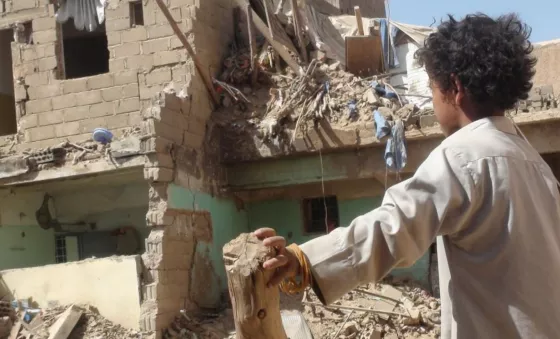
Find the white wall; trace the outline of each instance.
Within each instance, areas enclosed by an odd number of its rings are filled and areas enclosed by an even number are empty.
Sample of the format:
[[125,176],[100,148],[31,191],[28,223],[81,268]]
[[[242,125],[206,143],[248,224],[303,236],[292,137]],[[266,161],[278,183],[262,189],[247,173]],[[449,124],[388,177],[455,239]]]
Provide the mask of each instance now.
[[140,256],[129,256],[125,257],[114,257],[102,259],[86,260],[77,262],[14,270],[0,271],[0,286],[4,285],[10,291],[0,291],[3,296],[7,292],[14,293],[17,299],[31,298],[42,308],[46,308],[49,302],[57,302],[62,305],[79,304],[86,304],[96,307],[103,316],[113,322],[132,329],[139,329],[141,290],[140,275],[142,271]]
[[[397,89],[398,92],[414,94],[426,96],[433,96],[429,87],[429,78],[424,68],[418,66],[414,58],[414,54],[419,48],[412,42],[396,46],[398,61],[399,59],[399,67],[391,71],[396,72],[406,71],[406,74],[398,75],[391,78],[391,86],[405,85],[408,89],[407,91]],[[405,97],[408,101],[417,105],[422,108],[425,107],[432,107],[432,101],[427,101],[423,98],[413,97]]]
[[13,77],[12,65],[11,48],[11,42],[13,38],[13,30],[0,30],[0,94],[8,94],[13,96],[14,92]]

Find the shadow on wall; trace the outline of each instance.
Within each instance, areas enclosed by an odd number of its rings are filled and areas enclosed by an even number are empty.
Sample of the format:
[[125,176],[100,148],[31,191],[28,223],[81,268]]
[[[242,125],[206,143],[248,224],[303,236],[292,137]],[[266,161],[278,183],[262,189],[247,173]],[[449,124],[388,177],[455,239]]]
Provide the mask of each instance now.
[[211,219],[212,237],[196,235],[197,242],[190,287],[192,300],[196,302],[198,306],[205,308],[212,308],[219,305],[223,291],[227,290],[227,280],[222,255],[222,249],[225,244],[242,233],[249,231],[246,212],[238,209],[236,203],[232,199],[218,198],[202,192],[193,192],[174,184],[170,184],[168,192],[170,207],[177,209],[208,211]]

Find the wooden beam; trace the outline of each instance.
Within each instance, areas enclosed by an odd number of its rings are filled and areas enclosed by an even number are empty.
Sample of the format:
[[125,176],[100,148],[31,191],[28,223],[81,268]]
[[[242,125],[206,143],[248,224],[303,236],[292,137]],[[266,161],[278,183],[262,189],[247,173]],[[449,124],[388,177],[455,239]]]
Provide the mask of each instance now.
[[251,83],[254,88],[257,84],[258,74],[258,66],[257,49],[257,45],[256,38],[254,30],[253,13],[251,9],[252,9],[250,4],[247,4],[246,12],[247,18],[247,25],[249,40],[250,47],[251,67],[252,74],[251,75]]
[[68,307],[64,313],[62,313],[53,325],[49,329],[49,339],[67,339],[70,334],[76,325],[83,313],[84,312],[77,307],[73,305]]
[[355,12],[356,22],[357,20],[358,34],[361,36],[365,35],[363,26],[363,22],[360,8],[359,6],[355,6],[354,8]]
[[[297,75],[300,75],[300,68],[297,62],[293,59],[284,45],[274,39],[271,35],[269,29],[265,23],[260,18],[251,7],[246,10],[250,10],[253,18],[253,21],[258,31],[260,32],[279,55]],[[246,0],[236,0],[245,8]],[[249,14],[246,16],[249,17]],[[163,0],[156,0],[161,1]]]
[[169,11],[167,7],[163,2],[163,0],[156,0],[156,2],[160,8],[162,12],[167,19],[169,23],[176,35],[182,43],[184,47],[187,51],[189,55],[192,59],[198,72],[202,78],[206,86],[209,93],[211,99],[215,106],[218,106],[219,102],[219,97],[214,88],[212,79],[210,75],[202,68],[202,65],[198,57],[191,46],[186,37],[177,24]]
[[291,0],[292,14],[293,21],[294,23],[294,27],[299,46],[300,51],[300,55],[301,55],[305,63],[309,62],[306,46],[303,38],[302,31],[302,20],[300,19],[298,6],[297,4],[297,0]]
[[231,299],[237,339],[287,339],[282,323],[279,304],[279,291],[277,287],[270,288],[266,286],[272,272],[262,268],[262,263],[273,256],[275,250],[263,245],[261,241],[251,234],[244,233],[224,246],[223,255],[228,281],[228,287]]

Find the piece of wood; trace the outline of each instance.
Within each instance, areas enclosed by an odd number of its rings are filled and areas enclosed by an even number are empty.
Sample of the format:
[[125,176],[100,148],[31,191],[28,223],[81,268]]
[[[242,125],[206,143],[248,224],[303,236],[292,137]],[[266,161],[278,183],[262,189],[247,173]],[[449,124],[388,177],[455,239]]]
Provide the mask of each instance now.
[[302,27],[301,25],[302,21],[300,18],[298,5],[297,4],[297,0],[291,0],[292,13],[292,17],[295,31],[299,46],[300,52],[301,57],[306,64],[309,60],[305,43],[303,38]]
[[268,28],[271,38],[283,45],[290,51],[296,54],[298,53],[298,51],[279,20],[274,12],[273,7],[269,0],[252,0],[251,2],[255,7],[255,11],[258,15],[263,12],[266,19],[266,24]]
[[[270,33],[268,28],[264,22],[258,16],[252,8],[251,10],[254,24],[257,29],[265,38],[272,47],[296,74],[296,75],[300,75],[300,68],[296,61],[292,58],[285,46],[278,42],[274,40]],[[240,4],[246,3],[245,0],[237,0]],[[162,1],[158,0],[156,1]],[[245,8],[245,6],[242,7]]]
[[220,102],[219,97],[214,88],[211,76],[204,70],[200,61],[198,57],[195,53],[187,39],[185,35],[181,30],[169,11],[169,10],[162,0],[156,0],[156,2],[160,8],[160,9],[168,21],[174,32],[181,42],[191,58],[192,58],[196,68],[206,86],[209,93],[211,99],[216,107]]
[[247,26],[249,38],[250,50],[250,57],[252,62],[251,65],[251,83],[254,88],[257,84],[258,74],[258,66],[257,47],[256,36],[254,30],[253,14],[252,9],[250,4],[247,4],[246,12],[247,14]]
[[223,255],[228,281],[228,288],[231,299],[237,339],[287,339],[282,323],[279,304],[279,289],[275,287],[268,288],[266,285],[271,276],[272,271],[262,269],[262,263],[274,255],[274,249],[264,246],[261,241],[251,234],[244,233],[224,246]]
[[359,6],[355,6],[354,8],[356,20],[357,21],[358,33],[360,36],[364,36],[365,34],[364,30],[362,17],[361,13],[360,8]]
[[382,70],[383,54],[380,37],[372,36],[347,36],[345,40],[346,52],[346,70],[349,72],[358,76],[365,77],[380,74]]
[[395,312],[379,310],[375,309],[370,309],[358,307],[345,306],[341,305],[324,305],[320,303],[308,302],[306,302],[302,301],[302,304],[312,306],[316,306],[323,307],[329,309],[350,310],[369,313],[373,313],[381,315],[391,315],[402,316],[408,318],[412,317],[408,314]]
[[56,321],[49,329],[49,335],[48,339],[67,339],[70,334],[78,322],[83,313],[77,306],[73,305],[67,308],[59,317]]
[[22,325],[21,321],[19,321],[15,323],[12,328],[9,336],[8,339],[17,339],[18,336],[21,329]]

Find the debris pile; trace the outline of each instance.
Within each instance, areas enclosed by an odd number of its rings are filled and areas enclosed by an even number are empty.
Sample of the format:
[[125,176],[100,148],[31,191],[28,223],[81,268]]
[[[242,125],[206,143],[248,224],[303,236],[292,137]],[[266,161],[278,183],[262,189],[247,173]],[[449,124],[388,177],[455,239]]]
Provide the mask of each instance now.
[[394,287],[388,284],[369,284],[360,287],[349,293],[329,307],[322,306],[315,295],[311,292],[303,296],[304,314],[316,338],[354,338],[358,339],[383,338],[399,339],[418,338],[431,339],[440,337],[440,304],[439,299],[432,297],[428,292],[421,288],[410,284],[404,284]]
[[20,311],[17,316],[14,315],[14,321],[8,332],[8,336],[4,337],[0,334],[0,338],[17,339],[21,338],[30,339],[48,339],[52,338],[61,339],[133,339],[147,338],[151,333],[139,332],[132,330],[126,329],[109,321],[100,315],[97,310],[93,307],[85,305],[81,306],[73,305],[68,307],[64,306],[59,306],[47,309],[27,309]]

